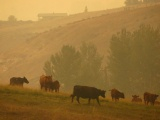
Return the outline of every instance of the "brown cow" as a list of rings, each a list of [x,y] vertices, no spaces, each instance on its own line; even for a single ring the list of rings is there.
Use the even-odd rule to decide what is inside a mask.
[[[50,84],[49,90],[50,89],[52,91],[56,90],[55,91],[55,92],[59,92],[59,89],[60,85],[59,81],[55,80],[56,81],[52,81]]]
[[[105,93],[106,91],[98,89],[94,87],[90,87],[86,86],[75,85],[73,90],[73,94],[71,95],[72,99],[72,103],[73,101],[75,96],[77,96],[77,102],[80,103],[79,99],[80,97],[83,98],[88,98],[88,102],[89,104],[91,99],[96,99],[99,105],[100,105],[99,100],[99,96],[103,96],[101,97],[105,98]]]
[[[119,102],[119,98],[125,98],[124,93],[120,92],[116,89],[112,89],[108,91],[111,91],[112,102],[113,100],[117,101],[118,100]]]
[[[148,105],[148,103],[151,103],[151,105],[154,105],[155,101],[159,95],[153,94],[146,92],[144,94],[144,103]]]
[[[140,99],[138,95],[132,95],[133,99],[132,97],[132,102],[142,102],[142,101],[141,97]]]
[[[23,87],[23,83],[27,83],[28,85],[29,81],[25,78],[27,77],[20,78],[22,77],[14,77],[10,78],[10,85],[15,86],[19,86]]]
[[[41,88],[42,90],[44,88],[47,92],[47,89],[50,89],[50,85],[52,81],[52,76],[48,76],[42,75],[41,77],[40,75],[40,80],[39,80]]]

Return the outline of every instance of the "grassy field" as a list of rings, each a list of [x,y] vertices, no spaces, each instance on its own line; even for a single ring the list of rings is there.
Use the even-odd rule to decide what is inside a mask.
[[[39,90],[35,90],[5,86],[0,86],[0,120],[83,120],[137,120],[160,120],[160,106],[147,106],[143,104],[134,104],[130,102],[119,102],[115,103],[111,101],[108,98],[104,99],[100,99],[101,107],[97,104],[96,100],[92,100],[90,105],[87,104],[88,100],[84,99],[80,99],[81,103],[82,104],[78,104],[75,100],[73,104],[72,102],[71,104],[71,99],[69,94],[61,93],[52,93],[44,92]]]

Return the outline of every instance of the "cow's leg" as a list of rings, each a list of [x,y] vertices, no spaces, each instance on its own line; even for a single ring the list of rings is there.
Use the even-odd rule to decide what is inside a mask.
[[[156,101],[153,101],[153,106],[155,102]]]
[[[47,91],[47,87],[45,85],[45,91]]]
[[[90,102],[91,98],[88,99],[88,104],[90,104]]]
[[[77,102],[80,104],[79,100],[79,96],[77,96]]]
[[[154,105],[152,101],[151,104],[152,105]]]
[[[72,93],[71,97],[72,97],[71,101],[73,104],[74,97],[75,97]]]
[[[100,105],[99,98],[97,97],[96,99],[99,105]]]
[[[114,99],[112,95],[112,97],[112,102]]]
[[[59,94],[59,88],[56,89]]]

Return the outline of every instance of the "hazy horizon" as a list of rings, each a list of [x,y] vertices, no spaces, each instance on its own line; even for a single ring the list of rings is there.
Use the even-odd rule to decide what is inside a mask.
[[[0,20],[8,20],[8,18],[10,15],[14,15],[17,19],[18,20],[36,20],[38,19],[37,16],[39,13],[53,13],[53,12],[57,13],[61,13],[74,14],[83,12],[85,8],[86,5],[88,9],[88,11],[96,11],[109,9],[119,7],[124,6],[124,1],[126,0],[119,0],[117,3],[117,0],[100,0],[102,1],[96,0],[69,0],[65,1],[61,0],[58,1],[54,0],[35,0],[31,1],[21,0],[0,0]]]

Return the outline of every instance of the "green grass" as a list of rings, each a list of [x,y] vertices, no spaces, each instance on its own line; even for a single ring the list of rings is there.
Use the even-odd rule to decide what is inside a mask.
[[[121,101],[116,103],[111,101],[108,99],[100,99],[101,107],[97,104],[96,100],[92,100],[90,105],[87,104],[88,100],[84,99],[80,99],[81,103],[82,104],[78,104],[76,100],[72,103],[71,104],[71,99],[69,94],[61,93],[50,93],[38,90],[34,90],[14,87],[6,86],[0,86],[0,120],[83,120],[137,120],[160,120],[160,106],[147,106],[143,104],[134,104],[130,102],[121,102]]]

